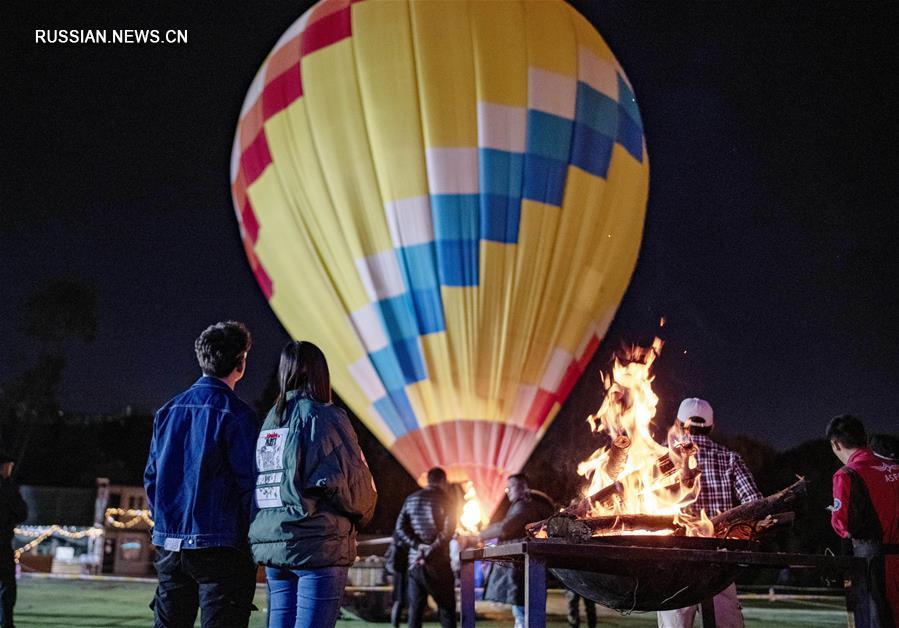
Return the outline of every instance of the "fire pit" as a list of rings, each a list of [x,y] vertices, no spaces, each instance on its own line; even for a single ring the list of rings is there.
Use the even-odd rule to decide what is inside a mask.
[[[850,576],[866,582],[865,559],[848,557],[767,552],[745,549],[750,546],[744,541],[689,537],[650,537],[645,534],[591,539],[586,542],[572,542],[561,539],[537,539],[509,542],[497,546],[468,549],[461,551],[461,592],[462,628],[472,628],[475,624],[474,560],[523,561],[525,568],[526,598],[526,627],[544,627],[546,622],[546,571],[573,574],[584,586],[581,591],[595,600],[597,590],[610,591],[624,584],[631,601],[625,605],[610,599],[609,605],[622,610],[653,610],[687,605],[701,599],[706,610],[708,598],[729,583],[738,569],[781,567],[824,570],[832,577]],[[641,597],[643,592],[653,593],[653,587],[672,586],[677,596],[669,601],[660,596],[657,607],[649,596]],[[705,615],[703,625],[714,625],[713,611],[706,622]],[[705,582],[705,591],[699,592],[698,580]],[[612,581],[603,580],[602,575],[612,575]],[[728,576],[715,581],[719,572]]]
[[[693,507],[701,488],[697,446],[676,420],[668,431],[664,444],[654,439],[652,425],[659,399],[652,390],[652,366],[664,343],[657,337],[651,347],[634,346],[616,358],[611,372],[603,377],[606,393],[599,411],[587,419],[592,432],[597,434],[599,448],[578,466],[578,473],[586,479],[586,487],[571,504],[543,521],[528,524],[526,530],[533,540],[496,549],[484,548],[482,557],[524,556],[529,590],[545,588],[545,569],[549,569],[566,587],[595,602],[622,612],[669,610],[706,602],[733,582],[740,563],[732,558],[737,554],[754,561],[753,540],[774,526],[792,522],[791,506],[806,493],[803,480],[771,496],[726,510],[710,518],[704,510]]]
[[[689,507],[697,499],[700,488],[696,446],[675,420],[663,444],[654,440],[651,426],[658,400],[652,389],[652,366],[664,343],[657,337],[651,347],[634,346],[616,359],[611,373],[604,376],[606,392],[601,408],[587,419],[592,431],[600,437],[599,447],[577,470],[589,482],[581,496],[568,507],[544,521],[531,524],[526,529],[531,536],[559,543],[575,543],[594,552],[614,546],[643,550],[624,562],[613,563],[599,571],[587,561],[549,567],[563,584],[588,599],[620,611],[645,611],[681,608],[712,597],[733,582],[737,565],[713,561],[692,564],[656,554],[657,549],[701,550],[706,551],[750,549],[749,542],[728,537],[736,536],[755,537],[761,519],[768,525],[767,515],[784,512],[775,508],[787,502],[777,497],[761,511],[731,513],[736,517],[719,522]]]
[[[550,571],[568,588],[586,598],[618,611],[648,611],[680,608],[698,603],[718,593],[733,582],[737,569],[737,564],[717,563],[695,563],[653,554],[652,548],[707,550],[747,550],[752,548],[748,541],[699,537],[687,537],[640,535],[594,537],[586,544],[597,548],[615,546],[647,549],[640,556],[624,561],[610,563],[602,573],[590,570],[595,567],[593,560],[585,560],[584,569],[565,567],[550,567]]]

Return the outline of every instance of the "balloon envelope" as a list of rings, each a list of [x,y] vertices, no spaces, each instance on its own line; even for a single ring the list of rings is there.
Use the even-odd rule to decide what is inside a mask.
[[[366,1],[322,0],[283,34],[252,83],[241,113],[232,155],[232,192],[244,246],[257,281],[289,334],[316,342],[328,356],[335,390],[412,475],[420,480],[429,467],[443,466],[454,480],[472,479],[483,501],[495,506],[502,497],[505,477],[520,470],[598,346],[628,284],[639,250],[648,188],[648,164],[641,120],[629,82],[599,33],[566,2]]]

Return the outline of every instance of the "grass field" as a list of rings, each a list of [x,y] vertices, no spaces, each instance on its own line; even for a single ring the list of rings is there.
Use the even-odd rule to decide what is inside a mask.
[[[154,584],[145,582],[119,582],[23,578],[19,583],[15,620],[18,628],[131,627],[144,627],[152,625],[152,614],[148,606],[153,594]],[[754,600],[745,603],[744,614],[749,627],[823,626],[846,626],[846,617],[841,600],[818,602],[772,602]],[[654,613],[623,616],[598,606],[602,626],[648,627],[657,625]],[[500,626],[512,626],[511,613],[504,607],[489,605],[479,606],[479,625]],[[549,625],[554,628],[564,626],[564,598],[559,594],[551,594],[548,601]],[[257,628],[265,626],[265,592],[260,587],[257,591],[256,604],[262,611],[252,613],[250,627]],[[385,626],[389,624],[371,624],[348,615],[337,624],[342,628],[354,628],[370,625]]]

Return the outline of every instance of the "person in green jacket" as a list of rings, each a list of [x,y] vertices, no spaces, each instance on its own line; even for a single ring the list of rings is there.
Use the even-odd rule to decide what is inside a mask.
[[[269,628],[306,627],[327,628],[336,625],[349,566],[356,560],[356,532],[372,518],[377,497],[375,484],[346,413],[332,403],[329,371],[324,353],[310,341],[288,342],[282,351],[278,375],[279,393],[276,403],[267,416],[257,441],[255,502],[258,509],[250,526],[249,539],[255,560],[264,565],[268,583]]]

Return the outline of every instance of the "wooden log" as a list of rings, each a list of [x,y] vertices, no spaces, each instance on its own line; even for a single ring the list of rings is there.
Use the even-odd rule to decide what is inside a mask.
[[[601,536],[609,534],[618,534],[640,530],[654,531],[667,530],[676,531],[681,527],[673,521],[673,517],[668,515],[627,514],[578,519],[561,513],[551,517],[544,521],[530,524],[526,527],[528,532],[532,536],[538,535],[541,530],[550,538],[563,538],[576,541],[584,541],[594,536]]]
[[[673,517],[666,515],[628,514],[591,517],[575,514],[584,501],[577,507],[569,508],[543,521],[532,523],[525,527],[530,536],[544,534],[550,538],[564,538],[574,541],[585,541],[591,537],[640,530],[654,531],[671,530],[676,536],[684,533],[683,526],[674,522]],[[750,538],[773,527],[792,524],[796,515],[784,508],[796,503],[806,495],[807,483],[803,478],[791,486],[768,497],[733,508],[711,519],[717,537],[738,538]]]
[[[588,515],[595,505],[601,505],[606,508],[612,508],[614,504],[614,497],[623,492],[627,478],[639,474],[641,470],[634,470],[621,481],[616,481],[604,487],[594,494],[582,500],[575,505],[564,509],[561,513],[575,517],[582,518]],[[680,467],[672,460],[670,452],[656,458],[653,464],[652,473],[652,481],[657,484],[676,473]],[[677,455],[683,458],[683,466],[686,470],[688,464],[687,459],[695,454],[697,450],[696,446],[692,442],[678,443],[675,447]],[[619,436],[610,446],[614,451],[616,442],[620,439],[627,439],[627,447],[630,448],[630,440],[625,436]],[[685,473],[683,480],[692,482],[693,478]],[[626,462],[626,448],[623,461],[621,462],[622,468]],[[620,471],[611,477],[616,477]],[[610,451],[610,460],[612,455]]]
[[[628,455],[628,451],[631,445],[631,440],[625,435],[620,435],[612,441],[609,447],[609,454],[605,470],[606,474],[615,481],[627,463]]]
[[[791,507],[805,497],[807,493],[807,482],[801,477],[797,482],[786,488],[765,498],[741,505],[719,514],[711,519],[715,530],[715,536],[725,537],[730,535],[730,531],[740,526],[748,527],[754,530],[757,523],[769,516],[789,511]]]
[[[614,497],[621,494],[625,488],[621,482],[617,481],[612,484],[605,487],[589,498],[591,502],[595,504],[597,503],[609,508],[614,504]]]
[[[672,515],[630,514],[620,514],[585,519],[581,521],[591,530],[594,535],[606,533],[618,533],[626,531],[646,530],[651,531],[674,530],[680,527],[674,520]]]
[[[783,512],[767,516],[767,517],[755,523],[755,528],[757,532],[766,530],[772,528],[787,525],[792,525],[795,521],[795,512]]]

